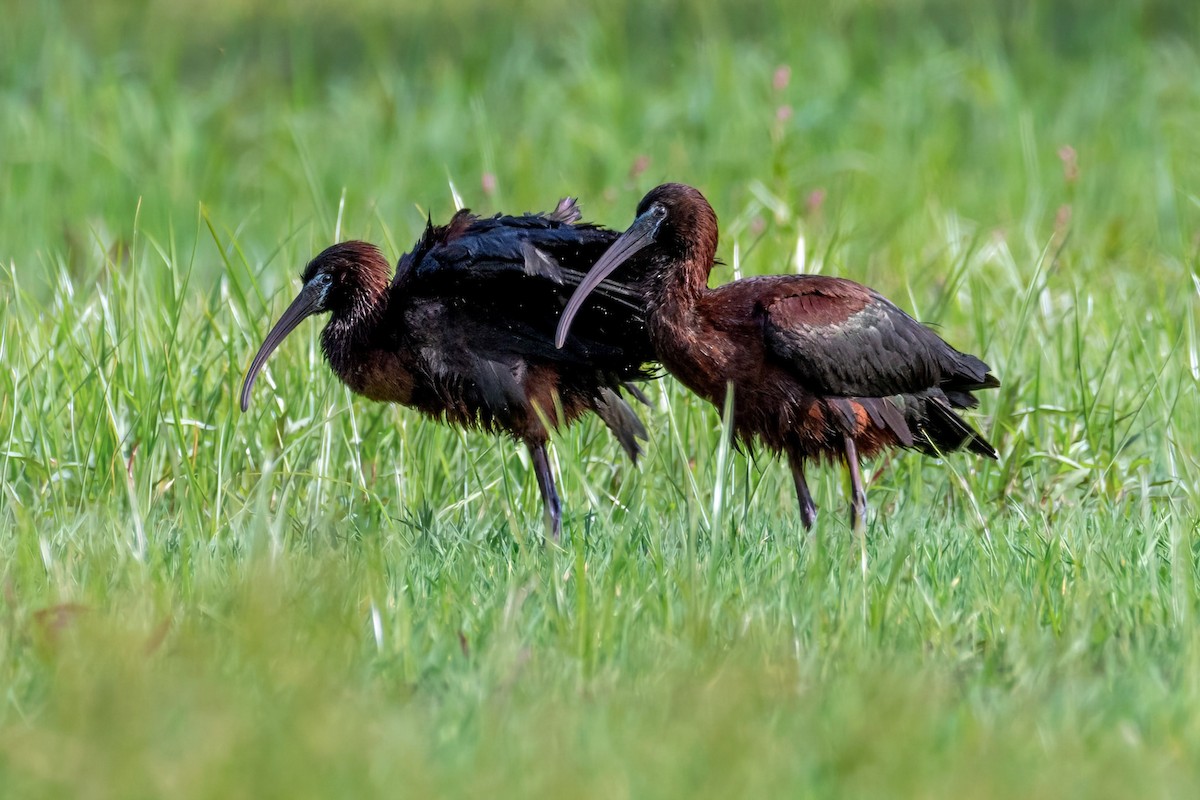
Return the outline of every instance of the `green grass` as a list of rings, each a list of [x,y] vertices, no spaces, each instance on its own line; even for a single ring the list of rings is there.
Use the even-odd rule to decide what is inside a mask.
[[[270,13],[242,0],[100,4],[32,0],[7,11],[0,47],[0,797],[680,797],[858,795],[945,797],[1194,796],[1200,787],[1200,340],[1200,52],[1195,3],[908,2],[688,4],[438,3],[307,0]],[[872,464],[866,559],[848,530],[842,476],[825,468],[813,477],[822,516],[814,537],[801,533],[785,466],[720,450],[720,415],[667,379],[652,387],[650,454],[636,470],[594,420],[558,435],[553,450],[567,512],[563,547],[542,547],[538,491],[519,447],[351,398],[322,364],[312,323],[275,355],[246,416],[235,409],[242,372],[306,259],[339,236],[373,239],[395,258],[415,240],[427,214],[445,220],[457,194],[477,211],[542,209],[577,193],[589,219],[623,228],[643,191],[666,179],[704,189],[722,219],[720,282],[740,274],[816,270],[868,282],[991,364],[1004,383],[975,418],[1004,455],[998,464],[905,455]]]

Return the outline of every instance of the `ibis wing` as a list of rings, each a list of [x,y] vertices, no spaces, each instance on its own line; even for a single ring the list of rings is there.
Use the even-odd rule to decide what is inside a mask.
[[[580,268],[585,271],[616,237],[618,233],[596,226],[578,222],[579,207],[567,197],[551,214],[499,215],[488,218],[477,217],[466,210],[459,211],[446,226],[428,226],[412,255],[412,264],[405,277],[412,290],[441,286],[448,282],[477,282],[491,277],[521,275],[562,282],[561,266]]]
[[[577,222],[580,212],[574,201],[566,197],[552,213],[478,218],[466,210],[459,211],[447,226],[429,226],[413,251],[402,258],[392,286],[414,294],[443,295],[448,292],[472,295],[486,302],[506,302],[515,294],[534,292],[569,295],[617,237],[619,233],[599,226]],[[614,303],[640,313],[642,304],[634,287],[609,279],[598,289],[598,302]]]
[[[571,362],[640,376],[640,365],[653,359],[653,349],[646,332],[644,305],[634,287],[614,280],[606,281],[599,289],[585,319],[575,327],[569,345],[560,352],[552,340],[558,319],[576,286],[617,237],[617,232],[576,221],[579,214],[576,204],[563,201],[553,213],[480,218],[460,210],[447,226],[429,226],[413,251],[402,258],[391,291],[403,299],[431,298],[454,308],[464,322],[479,326],[474,347],[483,339],[494,339],[496,347],[557,362]]]
[[[851,397],[876,397],[916,393],[935,388],[961,393],[998,384],[985,362],[956,350],[937,335],[876,292],[853,282],[816,276],[799,276],[789,279],[759,305],[765,343],[769,352],[816,394]]]

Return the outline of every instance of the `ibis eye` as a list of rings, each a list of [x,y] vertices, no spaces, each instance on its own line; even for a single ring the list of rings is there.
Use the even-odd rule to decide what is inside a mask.
[[[315,294],[316,298],[315,307],[322,310],[327,309],[326,302],[332,283],[332,276],[328,273],[321,272],[312,277],[304,288],[309,293]]]

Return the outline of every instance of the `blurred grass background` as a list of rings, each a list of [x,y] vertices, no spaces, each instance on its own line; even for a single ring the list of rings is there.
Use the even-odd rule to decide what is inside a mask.
[[[236,1],[92,3],[31,0],[8,10],[0,34],[0,646],[0,793],[9,796],[764,796],[824,794],[982,797],[1184,795],[1200,784],[1197,526],[1200,245],[1200,9],[1191,2],[940,2],[579,4],[304,0],[276,8]],[[824,469],[814,487],[823,513],[816,537],[801,535],[789,478],[781,464],[720,453],[718,415],[667,379],[653,388],[651,455],[634,470],[598,425],[576,426],[554,442],[567,513],[565,547],[542,549],[537,491],[520,448],[352,399],[321,364],[313,323],[275,356],[248,415],[234,411],[242,370],[307,258],[339,236],[373,239],[395,258],[460,198],[478,212],[546,209],[564,194],[580,195],[588,219],[624,228],[644,190],[667,179],[696,184],[722,217],[721,282],[739,274],[817,270],[868,282],[993,366],[1005,386],[985,399],[979,422],[1004,455],[998,465],[905,456],[873,464],[866,572],[847,529],[841,476]]]

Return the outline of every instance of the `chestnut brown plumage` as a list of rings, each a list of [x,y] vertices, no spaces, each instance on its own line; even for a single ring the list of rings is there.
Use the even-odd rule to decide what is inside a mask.
[[[575,201],[566,198],[553,213],[480,218],[463,209],[445,226],[428,226],[413,250],[401,258],[392,278],[387,261],[376,247],[358,240],[332,245],[311,261],[301,276],[302,290],[269,333],[247,371],[240,403],[245,412],[256,376],[273,350],[305,317],[325,311],[332,315],[321,335],[322,349],[331,369],[353,392],[373,400],[403,404],[449,424],[507,434],[529,447],[552,538],[561,534],[561,510],[546,452],[550,426],[567,425],[591,410],[611,429],[631,459],[636,461],[646,429],[619,392],[622,387],[641,397],[629,381],[651,377],[644,365],[654,357],[634,289],[609,280],[599,287],[600,301],[562,348],[552,341],[559,312],[586,272],[619,235],[613,231],[580,222]]]
[[[721,408],[729,386],[733,391],[732,430],[741,443],[758,442],[789,459],[804,527],[812,528],[817,512],[805,479],[805,461],[816,458],[844,459],[852,482],[851,526],[857,528],[865,518],[866,502],[858,460],[895,445],[934,455],[964,447],[981,456],[997,458],[994,448],[953,410],[978,406],[972,391],[1000,385],[984,361],[956,350],[874,290],[848,280],[816,275],[767,276],[743,279],[712,289],[706,287],[719,239],[716,214],[699,190],[680,184],[665,184],[654,189],[641,200],[634,223],[593,267],[573,295],[558,325],[556,342],[563,346],[592,289],[611,276],[638,287],[647,311],[647,326],[659,361],[693,391]]]

